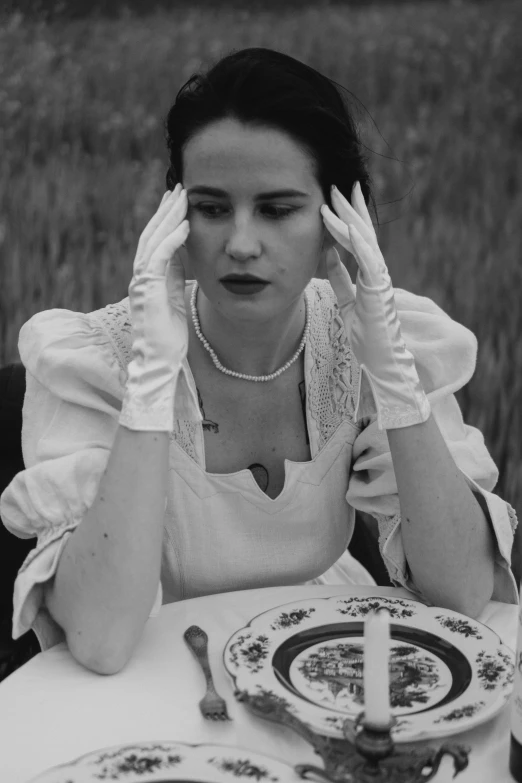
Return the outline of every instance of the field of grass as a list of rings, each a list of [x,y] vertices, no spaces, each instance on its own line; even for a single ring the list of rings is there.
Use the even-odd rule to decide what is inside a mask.
[[[522,6],[518,0],[487,3],[419,3],[352,8],[340,5],[291,8],[288,12],[175,8],[138,19],[129,13],[118,19],[30,23],[18,14],[7,17],[0,31],[0,365],[17,359],[17,336],[22,323],[39,310],[56,307],[88,311],[126,296],[139,234],[159,204],[167,162],[161,123],[180,86],[197,68],[231,49],[259,45],[282,50],[309,63],[352,91],[365,107],[357,113],[369,152],[380,217],[379,239],[395,285],[429,296],[478,335],[479,353],[475,377],[459,395],[466,421],[479,427],[501,472],[497,491],[521,513],[522,509],[522,172]]]

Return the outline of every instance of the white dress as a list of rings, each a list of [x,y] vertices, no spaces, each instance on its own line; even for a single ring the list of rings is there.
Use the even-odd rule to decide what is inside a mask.
[[[179,383],[174,407],[186,417],[177,419],[170,443],[168,496],[165,511],[161,580],[152,614],[164,603],[213,593],[267,586],[313,583],[374,584],[372,577],[347,551],[357,509],[373,515],[378,521],[380,549],[392,582],[418,593],[409,571],[402,544],[399,499],[386,433],[372,420],[353,422],[359,369],[345,333],[329,281],[315,279],[310,282],[311,330],[305,353],[306,412],[312,460],[303,463],[286,460],[284,489],[274,500],[265,494],[248,468],[228,475],[206,472],[202,418]],[[127,299],[87,314],[58,309],[37,313],[21,328],[19,351],[27,372],[27,390],[24,402],[22,444],[26,469],[16,476],[0,498],[0,513],[7,528],[18,537],[38,537],[37,546],[28,555],[17,576],[14,593],[13,638],[17,638],[32,627],[44,649],[64,640],[64,635],[43,604],[43,584],[53,576],[65,543],[93,501],[116,434],[133,339]],[[455,460],[472,490],[484,497],[496,540],[494,599],[515,603],[519,598],[509,563],[517,517],[510,505],[491,492],[499,476],[479,430],[464,423],[454,393],[471,379],[475,367],[477,347],[475,336],[428,299],[395,288],[395,297],[404,339],[415,358],[418,374],[430,401],[434,415]],[[192,372],[185,361],[185,378],[196,390]]]

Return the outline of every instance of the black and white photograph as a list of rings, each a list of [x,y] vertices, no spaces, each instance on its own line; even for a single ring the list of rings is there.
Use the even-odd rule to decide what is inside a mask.
[[[522,418],[522,5],[519,0],[0,0],[0,783],[229,783],[243,779],[269,783],[509,783],[522,781]]]

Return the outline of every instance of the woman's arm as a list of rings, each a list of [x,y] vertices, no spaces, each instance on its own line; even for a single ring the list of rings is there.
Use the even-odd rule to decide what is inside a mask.
[[[401,530],[404,548],[413,581],[420,591],[430,602],[476,617],[491,598],[493,590],[493,536],[487,519],[478,501],[457,467],[432,414],[425,422],[406,427],[386,430],[396,478],[402,518]]]
[[[185,280],[183,266],[176,253],[189,234],[186,193],[178,183],[172,193],[165,193],[159,208],[140,237],[129,292],[133,336],[133,357],[128,366],[128,376],[114,444],[95,499],[82,521],[65,545],[54,580],[47,594],[48,608],[54,618],[63,628],[71,651],[84,665],[101,673],[114,673],[124,666],[138,641],[153,603],[160,577],[163,522],[167,489],[169,437],[174,425],[175,388],[184,376],[183,361],[187,354],[188,336],[184,299]],[[172,287],[169,295],[166,276],[170,268]],[[197,399],[192,391],[192,405],[197,407]]]
[[[95,499],[82,521],[69,538],[62,553],[54,579],[47,584],[46,603],[52,616],[64,630],[71,653],[82,664],[98,673],[109,674],[119,671],[129,659],[140,636],[155,599],[160,577],[163,523],[166,499],[169,437],[167,432],[135,431],[119,426],[109,460]]]

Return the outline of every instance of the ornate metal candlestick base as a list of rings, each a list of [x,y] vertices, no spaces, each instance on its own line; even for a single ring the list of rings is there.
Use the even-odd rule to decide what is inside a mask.
[[[391,756],[394,750],[394,745],[391,735],[391,729],[396,722],[393,718],[387,726],[380,727],[364,724],[364,713],[360,713],[354,724],[344,722],[343,732],[348,740],[354,745],[357,752],[365,761],[361,770],[375,780],[382,776],[383,768],[379,763]]]
[[[293,714],[285,700],[268,691],[260,691],[258,695],[251,695],[244,691],[235,691],[236,699],[245,704],[257,716],[291,728],[312,745],[324,764],[324,769],[310,764],[298,765],[294,769],[303,779],[320,778],[331,783],[423,783],[432,779],[437,772],[444,754],[453,756],[455,776],[468,766],[469,747],[453,744],[443,744],[439,748],[421,747],[397,752],[391,736],[391,730],[395,721],[382,728],[365,725],[362,712],[355,721],[346,719],[343,729],[345,739],[332,738],[318,734]]]

